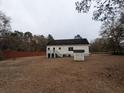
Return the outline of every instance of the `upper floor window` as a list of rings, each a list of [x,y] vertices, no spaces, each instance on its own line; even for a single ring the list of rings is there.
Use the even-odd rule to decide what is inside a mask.
[[[73,51],[73,47],[69,47],[68,50],[69,51]]]
[[[50,48],[47,49],[50,50]]]

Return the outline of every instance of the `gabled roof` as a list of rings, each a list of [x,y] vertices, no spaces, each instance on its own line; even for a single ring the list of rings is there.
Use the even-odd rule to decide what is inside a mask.
[[[88,40],[86,39],[64,39],[60,40],[54,40],[48,43],[47,45],[85,45],[89,44]]]

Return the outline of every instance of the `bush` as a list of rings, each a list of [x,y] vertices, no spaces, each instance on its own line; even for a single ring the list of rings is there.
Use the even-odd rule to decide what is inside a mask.
[[[0,51],[0,60],[4,60],[5,58]]]
[[[5,57],[1,56],[0,57],[0,61],[5,59]]]
[[[112,52],[112,55],[124,55],[124,52]]]

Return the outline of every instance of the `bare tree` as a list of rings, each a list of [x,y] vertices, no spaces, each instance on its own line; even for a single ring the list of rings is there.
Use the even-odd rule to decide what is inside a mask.
[[[124,23],[123,22],[124,16],[120,16],[122,17],[118,20],[112,20],[112,22],[110,24],[104,23],[102,26],[101,36],[103,36],[103,38],[106,38],[110,41],[108,42],[112,45],[111,49],[112,48],[114,52],[121,52],[120,42],[121,42],[122,37],[124,37],[123,34],[124,36]]]
[[[95,8],[93,14],[93,19],[96,20],[104,21],[108,21],[112,19],[116,16],[117,18],[123,11],[124,13],[124,0],[83,0],[80,2],[78,1],[74,4],[76,4],[76,11],[77,9],[79,13],[80,12],[86,13],[91,9],[89,8],[93,7]]]
[[[9,31],[11,31],[10,20],[10,18],[6,16],[3,12],[0,11],[0,34],[1,36],[5,36],[9,34]]]

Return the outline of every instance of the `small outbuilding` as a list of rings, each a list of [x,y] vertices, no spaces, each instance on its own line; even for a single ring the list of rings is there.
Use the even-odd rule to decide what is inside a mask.
[[[86,51],[82,50],[73,50],[74,54],[74,60],[77,61],[84,61],[84,52]]]

